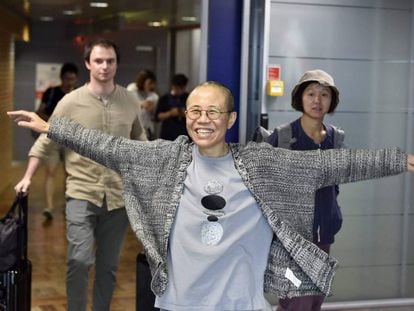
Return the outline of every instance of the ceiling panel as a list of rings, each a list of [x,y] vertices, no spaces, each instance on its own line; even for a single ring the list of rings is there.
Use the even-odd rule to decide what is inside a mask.
[[[108,7],[104,8],[96,8],[90,6],[90,1],[82,0],[0,0],[0,6],[5,7],[11,11],[32,21],[37,21],[48,18],[54,21],[66,21],[78,24],[86,23],[90,24],[107,19],[122,19],[124,27],[147,27],[150,22],[161,22],[162,26],[171,27],[178,27],[198,25],[200,22],[200,0],[107,0]],[[66,15],[71,12],[73,15]]]

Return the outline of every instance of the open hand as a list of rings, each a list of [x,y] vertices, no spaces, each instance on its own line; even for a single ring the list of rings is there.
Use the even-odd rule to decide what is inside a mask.
[[[7,112],[7,115],[19,126],[31,129],[32,130],[39,133],[47,133],[49,129],[49,124],[39,117],[36,113],[22,110],[18,110],[20,111],[11,111]]]

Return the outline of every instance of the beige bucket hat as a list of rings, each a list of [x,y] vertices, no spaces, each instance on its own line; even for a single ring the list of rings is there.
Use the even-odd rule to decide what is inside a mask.
[[[292,100],[291,104],[294,109],[301,111],[303,110],[302,105],[302,94],[297,94],[299,90],[302,92],[301,86],[306,82],[317,82],[322,85],[330,87],[332,91],[332,100],[330,109],[329,113],[330,112],[334,111],[339,102],[339,92],[335,85],[333,77],[326,72],[320,69],[316,69],[314,70],[310,70],[305,72],[296,85],[292,91]]]

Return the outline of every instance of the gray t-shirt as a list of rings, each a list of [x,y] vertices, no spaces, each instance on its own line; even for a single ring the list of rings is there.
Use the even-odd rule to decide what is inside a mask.
[[[235,168],[231,153],[219,158],[204,157],[199,153],[198,148],[194,147],[193,160],[187,170],[183,193],[169,240],[168,269],[169,282],[166,292],[160,297],[156,297],[156,307],[167,310],[263,310],[265,306],[263,291],[264,274],[273,233],[253,197],[244,184]]]

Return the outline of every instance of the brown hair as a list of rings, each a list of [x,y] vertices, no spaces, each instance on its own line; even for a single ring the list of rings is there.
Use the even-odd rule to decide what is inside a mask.
[[[88,64],[90,61],[90,57],[92,49],[96,46],[102,46],[106,48],[113,48],[115,52],[116,56],[116,60],[118,64],[120,61],[120,56],[119,49],[115,43],[107,39],[101,38],[99,38],[92,41],[85,45],[84,52],[84,59]]]
[[[136,79],[136,83],[138,90],[143,91],[144,89],[144,85],[146,80],[151,80],[155,82],[156,81],[156,77],[154,73],[152,71],[145,69],[140,71],[139,71]]]

